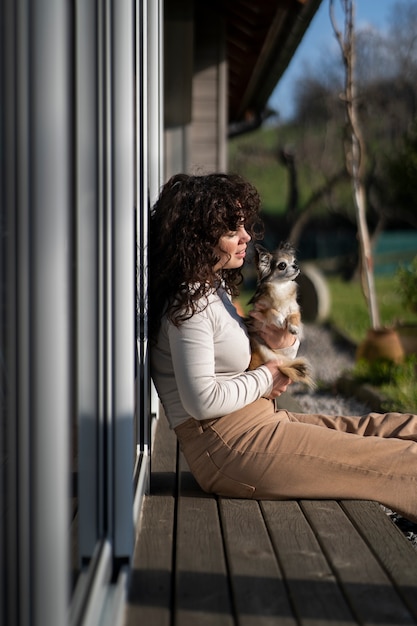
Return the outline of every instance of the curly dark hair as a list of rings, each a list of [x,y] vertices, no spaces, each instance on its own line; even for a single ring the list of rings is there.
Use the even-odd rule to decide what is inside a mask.
[[[209,294],[220,277],[212,270],[219,260],[213,249],[226,233],[237,229],[238,224],[243,220],[246,230],[254,240],[262,237],[262,223],[259,217],[260,199],[257,190],[247,181],[235,174],[213,173],[205,175],[193,176],[182,174],[173,175],[163,187],[160,195],[151,212],[149,251],[149,336],[155,340],[162,317],[166,312],[171,322],[178,326],[197,311],[197,302]],[[238,295],[238,286],[242,280],[241,268],[220,272],[227,291],[233,296]]]

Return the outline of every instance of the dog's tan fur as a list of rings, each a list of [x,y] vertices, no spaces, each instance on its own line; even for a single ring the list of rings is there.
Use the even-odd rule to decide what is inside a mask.
[[[297,285],[294,280],[300,272],[296,262],[294,247],[287,243],[283,243],[274,253],[269,253],[263,246],[255,245],[255,257],[258,273],[258,284],[254,295],[249,302],[256,305],[256,310],[262,315],[265,325],[274,325],[279,328],[286,329],[301,340],[302,334],[302,325],[300,308],[297,299]],[[269,360],[276,359],[284,360],[280,354],[269,347],[255,329],[253,320],[249,318],[247,323],[251,344],[252,356],[249,369],[254,369]],[[315,385],[310,373],[310,366],[307,360],[302,357],[282,363],[279,367],[280,371],[294,382],[300,382],[314,389]]]

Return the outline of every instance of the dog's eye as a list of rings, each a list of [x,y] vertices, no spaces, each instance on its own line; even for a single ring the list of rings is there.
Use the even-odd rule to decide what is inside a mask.
[[[281,271],[286,269],[287,265],[285,262],[280,262],[277,267],[278,267],[279,271],[280,269]]]

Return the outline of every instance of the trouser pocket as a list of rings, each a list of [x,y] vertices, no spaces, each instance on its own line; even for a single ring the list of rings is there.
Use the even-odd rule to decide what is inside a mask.
[[[255,487],[235,479],[229,475],[216,465],[208,449],[198,460],[190,465],[192,473],[203,490],[209,493],[214,493],[221,496],[236,498],[252,498],[255,491]]]
[[[177,435],[184,455],[191,471],[201,488],[208,493],[212,493],[228,497],[243,498],[252,498],[256,488],[231,476],[229,472],[217,464],[213,458],[219,451],[221,457],[235,454],[228,450],[215,431],[206,424],[204,428],[194,424],[194,432],[191,436],[191,428],[183,429],[177,429]]]

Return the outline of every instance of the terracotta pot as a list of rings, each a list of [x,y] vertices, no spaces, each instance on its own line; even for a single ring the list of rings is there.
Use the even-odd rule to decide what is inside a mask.
[[[381,329],[369,329],[366,337],[358,346],[356,354],[356,359],[365,359],[370,362],[375,361],[379,359],[383,359],[398,363],[403,361],[405,353],[398,334],[394,328],[383,328]]]

